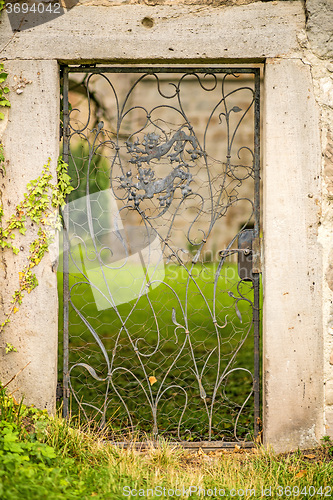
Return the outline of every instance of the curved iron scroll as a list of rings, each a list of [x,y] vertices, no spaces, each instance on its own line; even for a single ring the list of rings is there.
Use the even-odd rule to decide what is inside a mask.
[[[235,261],[238,234],[245,228],[254,227],[255,235],[259,236],[259,74],[257,69],[229,69],[168,71],[163,69],[135,70],[141,74],[109,68],[64,68],[64,154],[69,163],[74,189],[64,213],[64,385],[70,389],[76,405],[87,419],[109,428],[113,438],[119,433],[123,439],[124,432],[157,435],[163,434],[178,440],[202,440],[239,441],[250,440],[258,432],[259,390],[259,276],[248,282],[239,278]],[[74,93],[68,98],[69,76],[75,73],[72,85]]]

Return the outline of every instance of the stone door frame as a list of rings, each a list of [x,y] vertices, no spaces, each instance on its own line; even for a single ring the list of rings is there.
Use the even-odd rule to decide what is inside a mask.
[[[54,21],[13,35],[5,13],[0,20],[0,38],[1,56],[10,75],[12,110],[0,126],[0,133],[9,163],[5,194],[8,214],[22,196],[28,181],[38,176],[48,157],[52,157],[53,173],[59,152],[59,104],[60,100],[59,63],[80,64],[99,61],[108,64],[240,65],[258,63],[264,65],[263,104],[263,207],[264,256],[263,355],[263,405],[264,441],[278,451],[315,446],[323,433],[323,351],[321,278],[322,274],[322,251],[318,239],[318,206],[321,194],[321,155],[318,112],[316,106],[310,66],[304,62],[304,55],[298,41],[306,22],[301,0],[268,3],[256,2],[248,5],[229,7],[123,5],[104,7],[96,5],[78,6]],[[2,356],[0,378],[4,380],[31,361],[15,382],[20,392],[25,394],[26,402],[54,411],[57,376],[57,287],[54,256],[51,252],[36,272],[40,285],[27,298],[2,339],[20,346],[17,353]],[[7,275],[2,299],[8,298],[16,283],[21,257],[3,259],[2,268]],[[18,83],[24,92],[16,93]]]

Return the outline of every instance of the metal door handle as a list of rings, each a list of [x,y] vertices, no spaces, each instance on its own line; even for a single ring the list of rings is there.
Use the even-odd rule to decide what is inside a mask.
[[[235,253],[238,253],[238,274],[241,280],[248,281],[252,281],[254,277],[253,274],[261,273],[261,250],[260,239],[259,237],[255,238],[253,229],[245,229],[238,235],[238,248],[234,249],[234,248],[222,250],[218,251],[221,257],[226,257]]]
[[[245,229],[239,234],[238,239],[238,246],[239,250],[244,250],[238,252],[238,274],[240,278],[245,281],[253,281],[253,252],[252,248],[254,237],[254,229]]]

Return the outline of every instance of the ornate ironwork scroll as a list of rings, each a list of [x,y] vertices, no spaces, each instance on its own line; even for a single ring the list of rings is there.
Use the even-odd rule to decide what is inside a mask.
[[[68,162],[74,188],[64,212],[63,268],[59,269],[59,280],[63,279],[63,357],[64,413],[69,412],[68,399],[72,395],[72,408],[108,430],[113,439],[147,435],[163,435],[179,441],[252,441],[259,433],[259,274],[243,279],[237,265],[238,235],[251,227],[255,238],[260,237],[259,116],[260,73],[258,68],[185,68],[114,68],[64,67],[63,72],[63,131],[64,157]]]

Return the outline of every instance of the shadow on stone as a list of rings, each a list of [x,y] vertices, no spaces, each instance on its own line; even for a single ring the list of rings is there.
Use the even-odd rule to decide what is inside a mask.
[[[10,23],[13,32],[15,32],[27,30],[49,22],[65,14],[77,4],[79,0],[63,0],[59,1],[55,0],[39,0],[17,1],[12,0],[6,2],[5,7]]]

